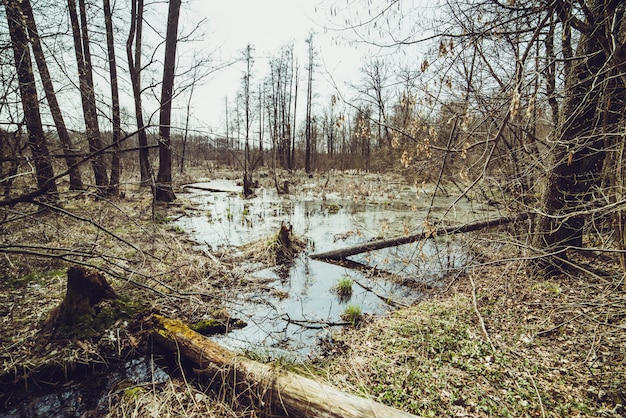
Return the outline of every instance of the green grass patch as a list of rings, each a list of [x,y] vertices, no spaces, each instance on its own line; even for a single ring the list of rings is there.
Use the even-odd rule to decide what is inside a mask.
[[[28,286],[36,285],[41,286],[45,286],[52,281],[58,280],[62,281],[66,280],[67,274],[65,269],[59,269],[57,270],[53,270],[42,272],[32,272],[26,275],[16,278],[8,279],[4,284],[7,288],[14,289],[19,289]]]
[[[360,306],[353,304],[349,304],[345,309],[342,315],[342,319],[350,323],[354,327],[362,318],[362,310]]]
[[[342,298],[349,298],[352,294],[353,281],[350,276],[346,276],[348,275],[342,277],[334,287],[336,293]]]
[[[375,399],[388,405],[425,417],[465,415],[470,416],[541,416],[542,408],[562,416],[588,415],[589,411],[584,401],[573,396],[565,397],[559,383],[542,384],[540,379],[551,371],[539,363],[505,350],[494,352],[477,324],[471,300],[463,296],[457,296],[454,300],[424,302],[411,308],[398,311],[367,326],[337,336],[339,346],[349,355],[331,360],[327,373],[331,375],[341,374],[357,394]],[[354,358],[361,359],[363,366],[356,370],[353,366]],[[357,316],[356,312],[344,315],[347,320]]]

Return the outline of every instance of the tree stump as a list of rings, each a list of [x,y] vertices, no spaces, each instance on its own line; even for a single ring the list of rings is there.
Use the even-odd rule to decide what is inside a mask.
[[[276,241],[277,246],[276,249],[276,264],[284,264],[292,261],[298,251],[296,248],[294,248],[292,237],[292,231],[293,227],[290,225],[288,226],[283,223],[280,228]]]
[[[112,300],[117,299],[117,295],[101,273],[89,270],[79,266],[72,266],[67,273],[68,278],[66,294],[61,304],[51,316],[50,323],[55,330],[55,335],[72,336],[80,335],[98,330],[102,318],[98,315],[102,312],[98,305],[104,300]]]

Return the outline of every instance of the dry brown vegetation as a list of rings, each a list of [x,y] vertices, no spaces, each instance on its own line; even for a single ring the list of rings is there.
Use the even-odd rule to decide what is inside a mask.
[[[625,413],[626,288],[615,257],[601,253],[579,254],[577,262],[586,268],[571,275],[546,278],[528,275],[514,245],[491,247],[498,238],[482,235],[484,239],[467,243],[481,252],[481,260],[462,274],[449,278],[445,289],[433,292],[425,301],[385,317],[361,321],[358,327],[344,330],[323,344],[323,354],[309,364],[288,366],[345,390],[424,416],[619,416]],[[27,206],[10,209],[23,212],[24,217],[5,226],[2,233],[5,255],[1,262],[3,285],[0,295],[1,374],[21,379],[56,366],[71,370],[82,364],[103,363],[149,350],[143,313],[157,312],[189,322],[225,314],[221,305],[228,295],[248,285],[240,256],[253,252],[260,257],[258,261],[272,263],[271,241],[254,243],[235,257],[225,252],[213,255],[199,250],[169,220],[195,208],[181,200],[168,207],[154,207],[149,192],[129,186],[123,199],[111,201],[75,192],[64,194],[60,211],[30,214]],[[43,345],[37,336],[48,315],[63,299],[67,267],[76,262],[103,271],[118,294],[143,304],[139,318],[122,318],[100,334],[83,338],[52,340]],[[225,391],[208,390],[208,383],[196,378],[183,367],[166,383],[118,388],[109,396],[106,416],[190,416],[249,417],[259,415]],[[354,176],[291,180],[301,193],[348,192],[357,181]],[[376,180],[374,184],[357,183],[371,195],[390,185]]]
[[[320,359],[324,374],[333,384],[424,416],[620,416],[624,414],[626,367],[624,348],[626,344],[625,322],[626,302],[622,275],[617,272],[603,277],[599,275],[545,278],[528,276],[518,261],[478,267],[458,277],[446,292],[434,295],[422,303],[396,312],[388,317],[376,319],[359,329],[345,331],[335,336],[328,348],[328,357]],[[614,261],[610,259],[606,271],[611,273]]]

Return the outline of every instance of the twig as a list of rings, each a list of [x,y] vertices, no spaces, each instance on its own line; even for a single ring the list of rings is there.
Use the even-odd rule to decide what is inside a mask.
[[[324,329],[331,326],[346,326],[352,324],[349,322],[341,322],[323,321],[317,320],[319,321],[309,320],[299,320],[290,318],[289,314],[284,314],[282,317],[286,322],[292,324],[297,325],[306,329]]]
[[[144,252],[136,246],[98,223],[91,219],[86,218],[73,213],[57,206],[49,204],[45,202],[37,202],[37,205],[45,207],[53,211],[66,215],[75,219],[92,225],[117,240],[127,245],[139,253],[146,254],[154,259],[158,259],[159,258],[149,253]]]
[[[482,330],[494,353],[497,351],[491,339],[487,330],[483,319],[479,311],[477,303],[476,292],[476,287],[473,279],[470,274],[469,277],[472,287],[472,293],[473,303],[474,309],[480,323]]]
[[[538,400],[542,414],[542,417],[544,418],[547,416],[546,415],[542,400],[538,389],[534,378],[530,372],[526,371],[528,375],[529,376],[534,388],[537,395]]]
[[[388,305],[396,307],[406,308],[406,307],[410,306],[393,300],[390,296],[383,296],[379,294],[372,288],[365,285],[361,283],[357,280],[353,278],[351,280],[359,286],[365,290],[371,293],[380,299]]]

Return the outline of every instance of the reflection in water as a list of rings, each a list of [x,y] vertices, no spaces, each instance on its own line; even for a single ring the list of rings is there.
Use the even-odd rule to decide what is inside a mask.
[[[297,235],[306,237],[310,247],[294,261],[291,266],[265,269],[252,272],[249,280],[256,280],[272,287],[272,292],[258,291],[252,294],[238,295],[231,303],[230,309],[248,323],[247,327],[214,338],[230,348],[253,351],[260,354],[302,357],[310,353],[319,337],[329,330],[327,324],[342,323],[341,316],[348,304],[359,305],[364,314],[381,314],[391,309],[390,304],[410,304],[419,299],[420,293],[413,289],[361,271],[310,259],[308,253],[328,251],[373,240],[406,234],[420,229],[428,208],[410,207],[407,203],[381,201],[374,203],[354,202],[337,198],[327,200],[280,197],[272,190],[259,189],[257,197],[244,201],[236,193],[194,192],[189,196],[202,210],[200,215],[181,218],[177,223],[196,241],[211,248],[238,246],[276,233],[282,222],[289,222]],[[444,237],[376,251],[351,257],[353,261],[384,271],[398,274],[407,282],[413,281],[434,285],[449,269],[461,267],[467,260],[459,243],[452,239]],[[333,287],[346,275],[356,283],[349,299],[340,301]]]

